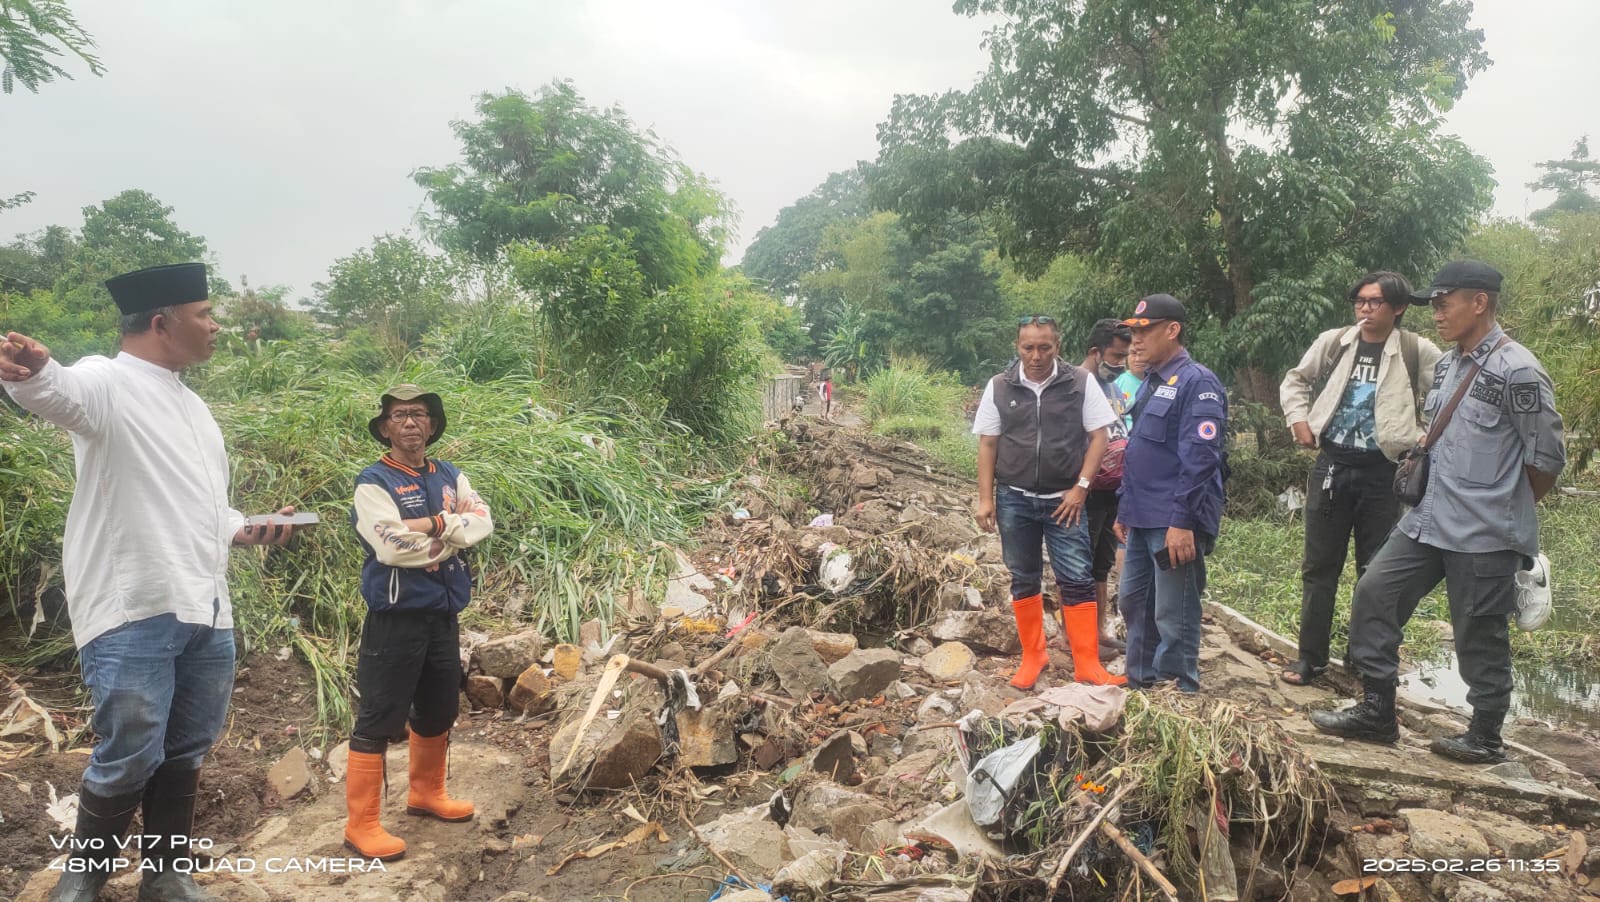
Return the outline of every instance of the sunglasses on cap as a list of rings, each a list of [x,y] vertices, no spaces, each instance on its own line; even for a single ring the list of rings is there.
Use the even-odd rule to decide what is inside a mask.
[[[1019,317],[1017,323],[1019,327],[1035,324],[1046,325],[1054,325],[1058,322],[1052,317],[1047,315],[1032,315]]]
[[[1131,318],[1123,321],[1123,324],[1133,328],[1140,329],[1168,322],[1171,320],[1160,318]]]

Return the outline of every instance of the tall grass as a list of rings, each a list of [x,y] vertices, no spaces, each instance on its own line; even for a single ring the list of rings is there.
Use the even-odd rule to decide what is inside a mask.
[[[354,477],[383,452],[365,428],[384,387],[406,380],[440,393],[448,415],[448,429],[429,455],[457,463],[492,507],[496,534],[471,553],[479,584],[471,615],[534,625],[547,635],[573,640],[582,621],[614,615],[619,598],[663,591],[673,558],[663,543],[687,541],[702,511],[711,508],[727,489],[724,477],[704,475],[723,461],[683,429],[618,397],[590,397],[582,405],[564,401],[527,376],[475,382],[482,369],[414,363],[374,378],[320,365],[315,348],[274,342],[257,354],[217,358],[190,380],[211,406],[231,450],[233,506],[247,513],[267,512],[287,503],[321,514],[322,521],[285,549],[239,549],[233,555],[230,578],[237,623],[252,644],[294,645],[317,670],[319,712],[328,730],[348,725],[348,679],[365,609],[358,592],[362,549],[348,523]],[[58,586],[61,536],[72,483],[72,457],[68,437],[46,423],[6,414],[0,472],[0,579],[13,615],[25,629],[41,587]]]
[[[958,408],[964,391],[958,379],[952,374],[932,370],[926,359],[913,355],[893,355],[888,366],[875,372],[865,380],[866,419],[875,425],[894,418],[923,417],[936,417]]]

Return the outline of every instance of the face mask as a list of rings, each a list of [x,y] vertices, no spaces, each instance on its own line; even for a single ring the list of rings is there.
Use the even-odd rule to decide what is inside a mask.
[[[1099,365],[1099,372],[1102,377],[1108,381],[1114,380],[1127,371],[1125,366],[1114,366],[1107,363],[1102,360]]]

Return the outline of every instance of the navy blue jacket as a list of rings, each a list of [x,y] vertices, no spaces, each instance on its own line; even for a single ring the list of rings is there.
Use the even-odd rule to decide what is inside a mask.
[[[1118,521],[1131,528],[1183,528],[1214,538],[1218,535],[1224,500],[1222,475],[1223,447],[1227,431],[1228,397],[1219,379],[1210,370],[1194,361],[1185,350],[1157,369],[1148,370],[1133,408],[1134,423],[1126,450],[1124,475],[1119,492]]]

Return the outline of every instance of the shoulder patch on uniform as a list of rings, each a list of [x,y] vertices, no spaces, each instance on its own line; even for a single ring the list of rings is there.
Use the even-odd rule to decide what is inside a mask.
[[[1211,420],[1204,420],[1199,423],[1197,427],[1197,434],[1200,439],[1208,441],[1215,439],[1217,435],[1218,430],[1216,422]]]
[[[1172,385],[1166,385],[1155,388],[1154,396],[1158,398],[1173,399],[1177,398],[1177,388]]]
[[[1199,394],[1196,400],[1204,401],[1208,400],[1212,401],[1216,401],[1220,403],[1221,399],[1218,393],[1208,391]]]
[[[1542,396],[1540,382],[1521,382],[1512,384],[1511,389],[1511,410],[1516,413],[1536,413],[1542,411]]]
[[[1487,372],[1480,372],[1469,394],[1474,398],[1496,407],[1500,406],[1503,400],[1504,378]]]

